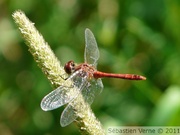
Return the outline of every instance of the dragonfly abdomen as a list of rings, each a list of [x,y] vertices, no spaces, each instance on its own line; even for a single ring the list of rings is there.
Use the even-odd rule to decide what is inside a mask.
[[[146,78],[142,76],[133,74],[118,74],[108,73],[97,71],[95,71],[93,75],[95,79],[96,78],[102,78],[106,77],[113,78],[117,78],[131,80],[146,80]]]

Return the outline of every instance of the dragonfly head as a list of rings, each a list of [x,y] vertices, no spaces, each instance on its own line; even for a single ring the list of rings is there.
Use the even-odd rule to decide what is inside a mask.
[[[70,60],[72,61],[67,62],[64,67],[65,72],[68,74],[70,74],[74,72],[75,70],[75,65],[74,61]]]

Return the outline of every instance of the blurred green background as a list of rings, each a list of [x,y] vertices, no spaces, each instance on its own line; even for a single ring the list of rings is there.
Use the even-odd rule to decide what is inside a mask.
[[[44,37],[51,47],[62,64],[72,59],[78,63],[84,62],[84,32],[85,28],[90,28],[96,37],[100,52],[100,57],[98,66],[98,70],[116,73],[133,73],[143,75],[147,77],[147,81],[131,81],[115,79],[103,79],[104,89],[102,93],[98,95],[92,105],[92,109],[97,117],[102,123],[105,129],[109,126],[125,126],[129,125],[142,126],[180,126],[180,24],[180,0],[81,0],[32,0],[28,1],[24,0],[1,0],[0,3],[0,134],[5,135],[28,135],[37,134],[46,135],[69,134],[79,134],[78,130],[74,123],[64,128],[60,127],[59,120],[64,107],[52,111],[46,112],[42,111],[40,107],[40,102],[42,98],[52,90],[50,84],[37,66],[27,48],[11,16],[14,11],[20,9],[25,13]]]

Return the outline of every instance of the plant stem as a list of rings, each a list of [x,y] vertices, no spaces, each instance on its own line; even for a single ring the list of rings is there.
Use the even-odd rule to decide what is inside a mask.
[[[62,84],[64,80],[63,80],[61,76],[65,74],[65,73],[64,69],[60,66],[60,63],[56,57],[48,44],[43,38],[41,34],[37,31],[34,25],[25,15],[22,11],[18,10],[13,13],[13,18],[19,29],[24,39],[25,40],[30,52],[34,58],[38,65],[42,70],[42,71],[45,75],[52,85],[52,86],[56,88]],[[77,118],[75,121],[79,129],[82,134],[88,134],[92,135],[97,134],[101,135],[105,134],[105,132],[102,127],[101,123],[97,120],[89,105],[84,100],[82,94],[79,94],[78,98],[76,98],[72,103],[71,101],[71,105],[77,116]]]

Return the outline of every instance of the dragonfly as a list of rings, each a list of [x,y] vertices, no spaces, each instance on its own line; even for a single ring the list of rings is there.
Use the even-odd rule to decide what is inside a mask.
[[[73,61],[72,60],[66,63],[64,67],[65,72],[70,75],[69,76],[63,83],[63,84],[48,94],[43,98],[41,102],[41,106],[42,110],[46,111],[53,110],[67,104],[66,108],[63,111],[61,115],[60,122],[61,126],[64,127],[75,121],[77,117],[74,112],[74,110],[71,105],[71,102],[73,102],[81,92],[83,96],[85,101],[91,105],[96,95],[97,95],[101,92],[103,88],[103,84],[101,78],[106,78],[104,77],[112,78],[116,78],[132,80],[146,80],[146,77],[138,75],[132,74],[118,74],[108,73],[102,72],[97,70],[97,63],[100,56],[99,54],[99,50],[94,36],[90,29],[86,28],[85,31],[85,49],[84,58],[85,62],[80,64],[77,64]]]

